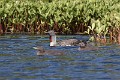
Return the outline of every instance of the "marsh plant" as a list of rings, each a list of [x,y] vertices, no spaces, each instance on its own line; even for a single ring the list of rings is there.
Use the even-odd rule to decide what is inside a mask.
[[[73,34],[82,32],[82,33],[86,32],[87,34],[91,35],[91,39],[95,40],[96,41],[101,41],[103,38],[106,43],[107,39],[106,37],[109,37],[111,42],[120,42],[120,41],[117,40],[120,40],[118,36],[120,35],[120,0],[33,0],[0,0],[0,34],[7,33],[21,33],[25,32],[30,33],[35,33],[44,34],[44,32],[49,30],[52,29],[53,29],[61,34]]]

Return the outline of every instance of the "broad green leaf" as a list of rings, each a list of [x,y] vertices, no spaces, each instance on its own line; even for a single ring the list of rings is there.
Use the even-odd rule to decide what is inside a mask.
[[[92,30],[92,27],[90,26],[88,26],[88,29]]]
[[[92,27],[91,30],[93,31],[95,28],[95,23],[92,23]]]

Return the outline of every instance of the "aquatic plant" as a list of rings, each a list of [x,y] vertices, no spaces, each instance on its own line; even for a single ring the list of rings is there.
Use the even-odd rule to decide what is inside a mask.
[[[110,35],[110,40],[116,42],[118,42],[118,37],[120,30],[120,1],[118,0],[74,0],[33,0],[1,0],[0,3],[0,34],[5,33],[24,33],[22,32],[35,33],[44,34],[44,32],[49,30],[52,29],[53,29],[61,34],[73,34],[81,32],[84,33],[85,31],[93,37],[95,41],[99,41],[104,38],[106,42],[106,36]]]

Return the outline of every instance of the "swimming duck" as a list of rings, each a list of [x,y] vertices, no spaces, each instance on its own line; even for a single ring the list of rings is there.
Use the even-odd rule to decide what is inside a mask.
[[[49,34],[50,38],[50,46],[73,46],[77,45],[82,41],[75,39],[69,39],[63,40],[56,42],[56,35],[54,31],[55,30],[51,30],[47,32]]]
[[[82,42],[78,44],[80,45],[79,46],[78,50],[98,50],[98,47],[94,46],[88,42]]]
[[[40,46],[36,47],[32,47],[37,50],[38,50],[37,54],[38,56],[43,55],[63,55],[65,53],[63,51],[57,50],[46,50],[42,47],[44,46]]]

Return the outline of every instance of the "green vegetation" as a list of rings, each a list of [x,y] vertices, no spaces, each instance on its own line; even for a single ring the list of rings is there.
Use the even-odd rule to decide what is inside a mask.
[[[110,40],[113,41],[117,42],[118,40],[118,36],[120,33],[120,0],[1,0],[0,3],[0,23],[1,21],[0,28],[0,34],[9,32],[11,33],[22,32],[39,33],[41,34],[48,30],[53,29],[61,34],[73,34],[79,32],[84,32],[84,31],[89,34],[92,35],[92,38],[97,41],[101,41],[101,39],[105,39],[106,41],[106,35],[110,36]]]

